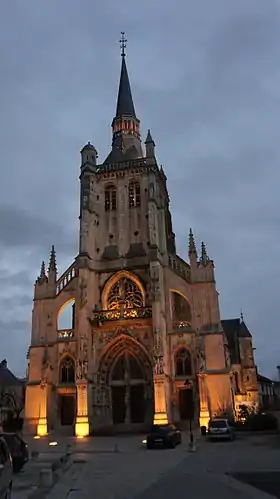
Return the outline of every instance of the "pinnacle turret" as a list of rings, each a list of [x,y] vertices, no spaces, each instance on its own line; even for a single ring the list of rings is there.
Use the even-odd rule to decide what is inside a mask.
[[[210,261],[209,257],[207,253],[206,246],[204,242],[202,242],[201,245],[201,256],[200,260],[202,263],[202,264],[206,266],[209,261]]]
[[[56,255],[54,245],[53,245],[51,249],[49,265],[48,272],[49,276],[51,274],[57,275],[56,257]]]
[[[45,265],[44,259],[41,264],[40,276],[40,280],[43,281],[47,279]]]
[[[155,143],[153,139],[149,128],[148,131],[147,136],[145,141],[146,151],[146,157],[149,158],[150,158],[155,156]]]
[[[197,253],[195,241],[192,229],[190,227],[189,236],[189,256],[194,255],[197,257]]]

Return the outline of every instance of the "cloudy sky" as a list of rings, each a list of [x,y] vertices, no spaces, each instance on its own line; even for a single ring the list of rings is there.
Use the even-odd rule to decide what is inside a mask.
[[[114,114],[120,66],[118,41],[121,31],[125,30],[128,38],[127,59],[136,111],[141,121],[142,135],[150,127],[157,146],[157,157],[167,173],[179,254],[187,257],[188,231],[192,225],[198,244],[203,239],[216,265],[216,274],[223,318],[239,317],[242,306],[245,320],[254,336],[257,362],[264,375],[273,376],[280,360],[279,323],[280,291],[280,220],[279,197],[280,169],[280,0],[147,0],[137,1],[47,0],[11,0],[0,4],[0,158],[1,170],[0,193],[0,358],[7,357],[9,365],[19,376],[24,373],[30,332],[33,286],[42,259],[48,259],[51,244],[56,244],[60,272],[70,264],[77,251],[79,192],[79,150],[89,140],[97,147],[101,160],[108,154],[111,138],[110,124]]]

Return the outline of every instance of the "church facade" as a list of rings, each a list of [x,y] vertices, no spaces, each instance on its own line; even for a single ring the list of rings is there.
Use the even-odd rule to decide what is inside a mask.
[[[25,431],[33,434],[44,435],[53,430],[74,429],[76,436],[84,436],[94,432],[135,431],[146,429],[153,423],[177,422],[187,420],[192,412],[198,424],[207,424],[210,416],[234,413],[235,391],[227,339],[221,323],[218,293],[216,287],[213,261],[209,257],[203,242],[198,255],[193,232],[189,233],[189,262],[184,261],[177,253],[170,211],[166,177],[162,167],[157,164],[154,141],[149,130],[143,146],[140,136],[140,122],[135,112],[124,52],[122,52],[121,71],[116,113],[112,123],[112,148],[106,159],[99,163],[97,149],[89,143],[81,150],[80,185],[80,227],[79,252],[73,263],[61,276],[57,276],[56,255],[53,246],[47,272],[43,261],[40,274],[35,284],[31,342],[28,354],[29,369],[26,392]],[[72,324],[68,329],[58,329],[58,318],[66,306],[72,306]]]

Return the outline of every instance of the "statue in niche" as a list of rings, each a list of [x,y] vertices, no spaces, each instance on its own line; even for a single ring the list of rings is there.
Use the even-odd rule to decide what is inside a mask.
[[[88,379],[87,378],[88,368],[88,364],[86,360],[78,360],[76,364],[76,376],[78,380]]]
[[[154,186],[155,185],[151,184],[149,186],[149,199],[154,199]]]
[[[82,276],[79,288],[80,290],[80,303],[81,309],[87,302],[87,282],[85,278],[83,277]]]
[[[152,301],[156,301],[160,299],[161,294],[160,289],[160,278],[159,269],[156,267],[152,267],[150,271],[150,283],[151,295]]]
[[[160,375],[164,374],[164,367],[163,356],[161,355],[157,357],[155,357],[154,372],[155,375]]]
[[[198,356],[199,366],[199,372],[203,372],[206,368],[205,348],[204,342],[204,338],[200,336],[199,341],[199,352]]]
[[[88,348],[87,345],[87,337],[84,335],[83,334],[80,338],[80,345],[79,358],[80,360],[84,360],[87,359]]]

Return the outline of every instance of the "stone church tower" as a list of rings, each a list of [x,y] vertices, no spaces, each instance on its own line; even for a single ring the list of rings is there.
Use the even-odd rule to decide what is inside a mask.
[[[153,423],[177,422],[188,419],[193,400],[196,421],[204,425],[212,414],[231,413],[233,400],[227,345],[221,324],[213,261],[209,258],[204,243],[198,256],[192,230],[189,235],[189,264],[177,255],[165,173],[157,163],[154,140],[149,130],[143,147],[140,135],[140,122],[135,111],[126,63],[123,39],[120,82],[115,116],[112,122],[112,148],[105,161],[99,163],[97,149],[89,143],[81,150],[80,187],[80,229],[79,252],[73,264],[58,279],[55,250],[53,246],[47,274],[43,263],[35,288],[31,343],[29,350],[29,375],[26,393],[25,430],[34,434],[43,435],[52,430],[61,431],[73,428],[78,437],[94,432],[130,431],[148,428]],[[58,318],[67,304],[72,310],[72,323],[68,329],[58,329]]]

